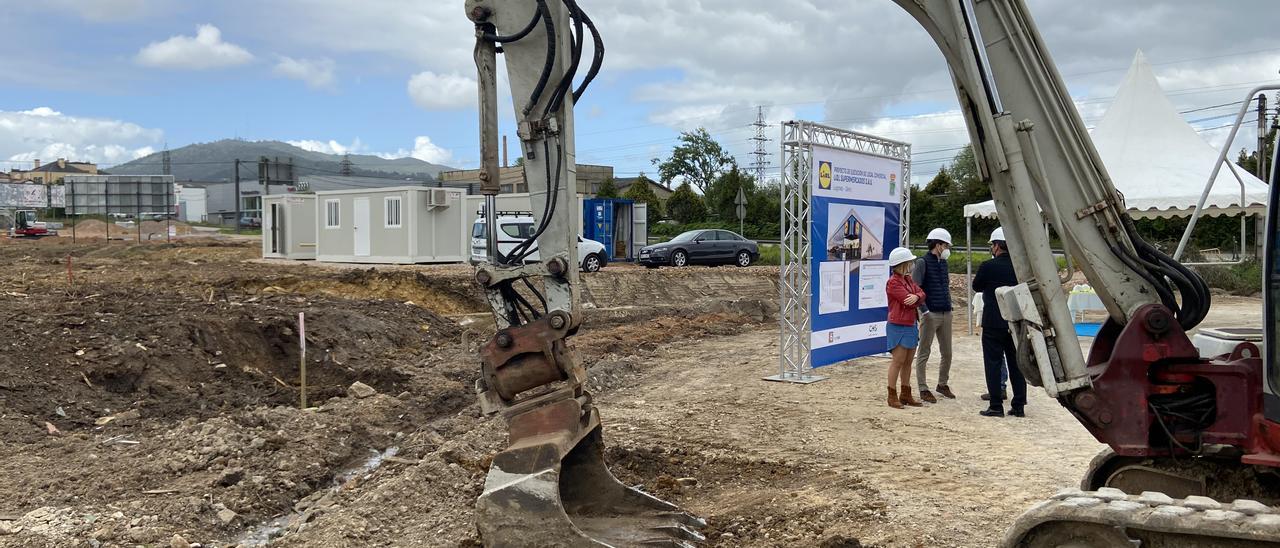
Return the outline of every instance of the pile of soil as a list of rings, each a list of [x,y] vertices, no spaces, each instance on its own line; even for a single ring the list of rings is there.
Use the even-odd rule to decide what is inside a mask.
[[[492,454],[506,443],[502,420],[480,416],[473,389],[480,362],[474,350],[493,332],[491,323],[476,319],[489,309],[466,268],[337,269],[257,261],[257,245],[214,241],[162,243],[98,243],[55,240],[0,246],[0,303],[7,332],[0,344],[0,458],[10,464],[0,484],[0,546],[32,546],[169,544],[174,536],[208,545],[279,543],[284,546],[393,544],[474,545],[477,540],[471,511]],[[604,287],[573,344],[590,373],[590,388],[605,393],[632,385],[655,366],[664,348],[771,323],[775,302],[744,298],[771,278],[732,270],[709,281],[674,270],[644,281],[619,268],[618,280],[605,273],[588,276],[587,287]],[[300,390],[297,312],[306,313],[309,409],[298,409]]]
[[[109,228],[109,234],[112,239],[117,237],[125,238],[130,236],[137,238],[139,231],[143,240],[162,238],[169,234],[170,226],[174,231],[175,235],[182,236],[188,235],[194,232],[191,226],[183,222],[173,221],[168,222],[162,221],[144,221],[139,225],[125,227],[112,223]],[[59,234],[65,236],[71,236],[73,229],[73,223],[76,238],[108,238],[108,224],[104,221],[93,219],[87,219],[67,223]]]

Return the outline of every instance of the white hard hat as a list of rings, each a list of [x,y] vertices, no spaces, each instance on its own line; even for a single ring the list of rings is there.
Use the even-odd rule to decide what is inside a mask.
[[[1004,232],[1002,227],[999,227],[993,231],[989,240],[989,243],[1000,241],[1005,241],[1005,237]]]
[[[916,259],[916,257],[909,248],[902,247],[898,247],[890,253],[888,261],[890,267],[895,267],[902,263],[911,261]]]
[[[935,228],[928,233],[925,240],[938,240],[950,245],[952,244],[952,239],[950,234],[945,228]]]

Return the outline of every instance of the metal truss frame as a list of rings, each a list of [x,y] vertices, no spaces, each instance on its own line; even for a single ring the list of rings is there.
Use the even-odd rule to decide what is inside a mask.
[[[764,380],[809,384],[827,378],[813,373],[810,361],[811,341],[811,310],[812,280],[810,262],[813,251],[811,237],[811,197],[813,146],[820,146],[896,159],[903,162],[900,239],[901,245],[907,245],[909,232],[911,148],[909,144],[867,134],[804,121],[789,121],[781,125],[781,163],[782,167],[780,221],[781,235],[779,373]]]

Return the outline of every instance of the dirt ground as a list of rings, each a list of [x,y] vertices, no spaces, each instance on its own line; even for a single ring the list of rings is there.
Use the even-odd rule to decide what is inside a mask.
[[[502,421],[481,417],[471,387],[478,370],[477,346],[493,332],[468,267],[352,267],[260,260],[255,242],[187,239],[174,244],[72,243],[62,238],[0,244],[0,311],[6,331],[0,349],[0,546],[260,546],[476,546],[472,508],[490,459],[506,439]],[[1074,486],[1099,445],[1043,392],[1032,391],[1026,419],[980,418],[982,383],[977,337],[964,335],[964,315],[956,317],[957,347],[951,383],[959,398],[918,409],[892,410],[883,405],[885,359],[869,358],[820,370],[829,380],[806,386],[763,382],[777,367],[777,268],[648,270],[614,265],[584,278],[587,317],[575,344],[587,366],[605,425],[608,458],[616,474],[707,519],[710,546],[992,546],[1020,511],[1060,488]],[[1206,326],[1260,319],[1261,300],[1219,297]],[[310,409],[299,409],[298,312],[305,312]]]

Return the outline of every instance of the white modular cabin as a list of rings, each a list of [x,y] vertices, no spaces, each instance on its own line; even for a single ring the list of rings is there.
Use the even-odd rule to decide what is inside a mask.
[[[465,189],[411,186],[372,189],[321,191],[315,193],[316,260],[327,262],[399,264],[464,262],[468,257],[467,243],[472,217],[466,212]]]
[[[262,257],[267,258],[278,258],[300,260],[311,260],[316,258],[317,240],[317,230],[315,196],[310,194],[284,194],[263,196],[262,239]]]

